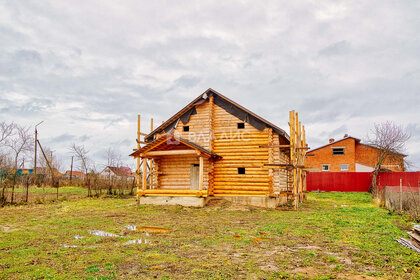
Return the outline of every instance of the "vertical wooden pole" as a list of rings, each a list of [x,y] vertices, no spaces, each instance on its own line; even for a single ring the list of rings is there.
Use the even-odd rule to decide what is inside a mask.
[[[301,169],[302,163],[302,150],[303,152],[302,145],[302,126],[300,120],[298,123],[298,150],[297,152],[299,160],[298,161],[299,185],[299,202],[301,203],[303,200],[303,195],[302,197],[303,190],[303,186],[302,167]]]
[[[72,183],[73,169],[73,155],[71,159],[71,163],[70,178],[70,185]]]
[[[402,214],[402,178],[400,178],[400,211]]]
[[[153,118],[151,118],[151,133],[153,130]]]
[[[154,188],[153,187],[153,179],[154,173],[153,175],[154,165],[154,161],[153,159],[149,159],[149,163],[148,166],[150,174],[149,175],[150,189]],[[152,132],[154,128],[153,125],[153,118],[151,118],[151,131],[149,132]]]
[[[306,127],[302,126],[302,140],[303,146],[305,149],[301,150],[303,151],[302,166],[305,167],[306,162],[306,146],[307,148],[306,139],[305,128]],[[304,169],[303,174],[303,189],[304,195],[303,193],[303,198],[306,199],[306,190],[307,192],[306,183],[306,172]]]
[[[270,164],[274,163],[274,159],[273,134],[272,128],[269,128],[268,143],[268,163]],[[272,168],[270,168],[269,170],[268,168],[269,184],[269,188],[268,193],[267,195],[271,196],[273,193],[274,173]]]
[[[418,181],[418,190],[419,202],[419,206],[420,204],[420,181]]]
[[[33,169],[34,178],[35,180],[33,181],[37,182],[37,137],[38,131],[37,133],[37,129],[35,126],[35,139],[34,156],[34,171]]]
[[[290,157],[289,161],[290,160],[289,164],[293,164],[293,111],[290,111],[289,114],[289,122],[290,134],[289,132],[290,138]],[[291,171],[291,175],[289,179],[290,182],[291,180],[291,189],[293,195],[294,189],[294,185],[293,187],[294,182],[293,177],[293,168]]]
[[[140,190],[140,157],[137,157],[137,162],[136,179],[136,188],[137,186],[136,199],[137,203],[139,203],[139,194],[138,194]],[[138,116],[137,133],[137,150],[141,149],[140,148],[140,118],[141,118],[139,114]]]
[[[297,147],[298,143],[298,113],[294,111],[294,121],[293,119],[294,126],[294,177],[295,185],[294,183],[295,188],[294,207],[296,211],[298,206],[299,192],[299,186],[298,173],[297,162],[298,156],[297,151],[298,151]]]
[[[201,191],[203,190],[204,176],[204,159],[201,155],[199,158],[199,190]]]
[[[142,167],[142,188],[144,192],[146,190],[147,178],[147,163],[146,158],[143,158]]]
[[[214,111],[214,97],[210,95],[209,100],[210,109],[209,116],[209,124],[210,128],[209,137],[209,149],[212,153],[214,149],[214,143],[215,139],[214,134],[214,125],[215,119],[214,121],[215,116]],[[214,193],[214,161],[211,159],[209,159],[209,170],[208,187],[207,194],[209,195],[213,195]]]

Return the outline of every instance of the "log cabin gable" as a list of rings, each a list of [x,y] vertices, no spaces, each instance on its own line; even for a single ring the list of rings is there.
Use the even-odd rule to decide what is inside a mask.
[[[258,130],[263,135],[267,134],[267,129],[272,129],[274,135],[278,135],[281,143],[289,143],[289,137],[285,131],[248,110],[212,89],[208,89],[189,104],[145,137],[145,140],[149,142],[162,136],[167,133],[175,135],[193,142],[207,149],[212,150],[212,140],[215,135],[214,129],[214,125],[216,121],[226,125],[227,135],[218,135],[224,137],[232,137],[236,134],[242,134],[250,129],[258,134]],[[213,111],[220,111],[222,108],[227,114],[216,119]]]

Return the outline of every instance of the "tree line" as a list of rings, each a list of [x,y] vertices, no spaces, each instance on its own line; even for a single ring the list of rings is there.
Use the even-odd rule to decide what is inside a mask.
[[[91,158],[88,150],[82,145],[72,144],[68,150],[72,157],[72,164],[70,170],[79,171],[84,175],[80,176],[68,176],[71,174],[61,174],[60,170],[63,170],[63,163],[61,159],[54,155],[51,148],[42,146],[41,142],[34,137],[30,126],[23,126],[13,122],[8,122],[2,121],[0,124],[0,206],[17,203],[16,192],[18,190],[21,197],[20,202],[28,202],[33,193],[29,191],[31,187],[45,191],[45,188],[52,187],[56,189],[55,199],[59,199],[59,193],[60,187],[67,186],[79,186],[87,189],[87,195],[90,197],[105,194],[113,195],[134,194],[135,180],[133,176],[121,174],[117,176],[101,174],[97,164]],[[124,163],[121,156],[117,151],[110,147],[106,152],[107,162],[101,166],[121,167]],[[36,164],[37,168],[28,169],[24,169],[25,166],[35,166]]]

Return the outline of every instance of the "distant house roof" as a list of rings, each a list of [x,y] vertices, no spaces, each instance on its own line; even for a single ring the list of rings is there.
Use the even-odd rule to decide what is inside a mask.
[[[131,169],[128,167],[119,167],[107,166],[104,170],[108,169],[117,176],[122,176],[120,177],[126,176],[130,176],[131,174]]]
[[[163,131],[167,132],[176,126],[179,119],[184,123],[186,123],[191,115],[195,114],[195,106],[206,102],[210,96],[213,96],[215,104],[221,107],[233,115],[250,124],[259,130],[269,127],[289,141],[289,135],[282,129],[240,105],[216,91],[210,88],[209,88],[190,103],[158,127],[145,137],[145,141],[152,141],[154,135]]]
[[[47,167],[37,167],[36,172],[37,170],[37,174],[39,174],[50,175],[50,169]],[[58,175],[60,176],[63,174],[59,172],[56,168],[52,168],[54,175]]]
[[[314,151],[334,144],[340,142],[344,140],[351,139],[349,138],[355,139],[355,141],[359,143],[361,140],[355,137],[349,136],[347,137],[345,137],[339,140],[334,141],[325,145],[318,147],[308,151],[307,153],[313,152]]]
[[[380,149],[377,147],[376,147],[373,145],[362,143],[359,142],[362,141],[358,138],[350,136],[348,136],[343,138],[332,142],[327,144],[313,149],[308,151],[307,153],[309,153],[322,148],[332,145],[337,143],[351,138],[355,140],[355,142],[361,145],[368,146],[376,149]],[[395,153],[404,157],[408,156],[407,155],[400,153]]]
[[[68,169],[65,173],[65,175],[71,176],[70,175],[71,172],[72,176],[80,177],[84,177],[82,176],[86,175],[82,172],[78,171],[72,171],[72,172],[69,170]]]

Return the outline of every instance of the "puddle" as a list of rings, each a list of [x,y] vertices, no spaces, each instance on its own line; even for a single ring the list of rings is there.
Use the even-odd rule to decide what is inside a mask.
[[[256,243],[265,242],[269,241],[269,238],[263,238],[257,237],[253,237],[252,241]]]
[[[16,231],[17,229],[10,226],[4,225],[2,226],[0,226],[0,232],[9,232]]]
[[[149,242],[145,239],[133,239],[135,240],[130,240],[122,244],[125,245],[140,244],[146,244]]]
[[[135,231],[137,227],[134,225],[128,225],[124,227],[128,229],[128,230]]]
[[[146,232],[146,234],[151,233],[167,233],[172,231],[172,229],[161,228],[157,227],[140,227],[133,225],[127,225],[126,228],[133,231],[139,231]]]
[[[63,247],[66,248],[76,248],[79,246],[73,245],[71,245],[63,244]]]
[[[76,235],[75,234],[74,239],[79,240],[84,238],[84,236]]]
[[[89,246],[81,245],[83,246],[73,245],[63,244],[62,246],[65,248],[77,248],[81,247],[88,248],[97,248],[97,246],[93,245]]]
[[[89,233],[93,235],[104,237],[119,237],[119,235],[114,234],[99,230],[90,230]]]

